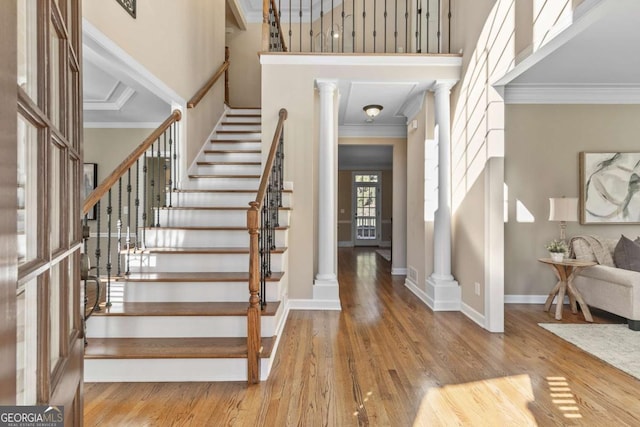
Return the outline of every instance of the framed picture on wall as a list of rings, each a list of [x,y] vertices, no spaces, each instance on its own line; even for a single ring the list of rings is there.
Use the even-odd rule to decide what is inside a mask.
[[[640,152],[580,152],[580,220],[582,224],[640,224]]]
[[[136,0],[116,0],[135,20],[136,17]]]
[[[84,163],[83,174],[83,195],[82,200],[84,201],[88,196],[97,186],[97,163]],[[95,206],[87,213],[87,218],[90,220],[95,220],[97,216],[97,206]]]

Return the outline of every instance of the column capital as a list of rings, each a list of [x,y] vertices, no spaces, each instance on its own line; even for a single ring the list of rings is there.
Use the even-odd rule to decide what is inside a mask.
[[[447,94],[449,94],[452,88],[457,82],[458,81],[444,80],[437,80],[434,84],[432,89],[435,93],[444,92],[446,91]]]
[[[337,90],[338,81],[333,79],[316,79],[315,82],[317,88],[321,91],[328,92],[332,92],[336,90]]]

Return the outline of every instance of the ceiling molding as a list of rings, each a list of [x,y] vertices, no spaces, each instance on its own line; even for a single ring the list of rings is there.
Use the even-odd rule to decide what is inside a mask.
[[[425,95],[426,91],[419,91],[408,98],[403,105],[400,110],[400,114],[407,118],[407,123],[413,120],[417,114],[421,111],[424,103]]]
[[[640,85],[542,85],[532,84],[530,85],[509,85],[505,87],[504,99],[506,104],[640,104]]]
[[[407,129],[406,125],[377,125],[374,123],[371,124],[361,125],[343,125],[339,126],[338,134],[340,138],[345,137],[356,137],[379,138],[406,138],[407,134]]]
[[[135,95],[136,91],[132,87],[125,86],[125,87],[117,98],[113,101],[89,101],[83,103],[83,110],[102,111],[118,111],[122,109],[131,99]],[[125,85],[121,82],[117,82],[116,86]],[[110,95],[109,99],[111,99],[115,91],[112,91]]]

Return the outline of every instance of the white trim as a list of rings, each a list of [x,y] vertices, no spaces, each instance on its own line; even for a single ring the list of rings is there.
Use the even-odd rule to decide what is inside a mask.
[[[353,248],[354,246],[352,241],[338,241],[338,247],[349,248]]]
[[[260,55],[260,63],[263,65],[331,65],[354,66],[391,66],[395,67],[410,66],[458,67],[462,67],[462,55],[412,55],[390,54],[362,55],[343,55],[304,53],[293,55],[288,53],[268,52],[262,52]],[[449,81],[453,86],[459,79],[443,79],[442,82]]]
[[[640,85],[624,85],[620,84],[602,85],[570,85],[564,84],[560,85],[546,84],[519,84],[517,85],[508,85],[505,89],[504,100],[506,104],[640,104]]]
[[[486,320],[484,315],[480,313],[470,306],[463,301],[461,304],[461,312],[481,327],[485,329]]]
[[[485,174],[484,229],[485,241],[484,280],[484,327],[491,332],[504,332],[504,243],[504,157],[490,157],[485,164]]]
[[[426,305],[433,310],[434,303],[432,299],[428,296],[426,292],[419,288],[412,280],[407,277],[404,284],[405,286]]]
[[[395,125],[387,125],[365,124],[363,125],[340,125],[338,133],[340,138],[346,137],[347,138],[361,137],[374,138],[406,138],[407,134],[407,124]]]
[[[461,288],[457,281],[448,279],[441,279],[432,274],[425,282],[426,292],[433,305],[430,307],[435,311],[460,311],[461,307]]]
[[[505,301],[504,299],[505,304],[545,304],[548,295],[524,295],[510,294],[505,296]],[[565,296],[565,304],[569,303],[568,296]]]
[[[93,101],[83,102],[83,110],[100,111],[119,111],[133,96],[137,92],[132,88],[128,86],[125,88],[117,99],[111,102],[105,101]],[[120,83],[116,84],[119,85]]]
[[[154,129],[158,128],[161,124],[161,122],[83,122],[83,128],[111,129],[133,129],[137,128],[144,129]]]
[[[404,275],[405,277],[407,274],[407,268],[400,268],[392,267],[391,271],[391,275],[395,275],[400,276]]]
[[[274,333],[276,337],[272,350],[271,355],[267,360],[266,369],[261,369],[260,376],[261,374],[261,381],[266,381],[270,374],[272,367],[279,345],[281,337],[282,337],[284,328],[286,324],[290,310],[290,306],[289,301],[285,295],[282,299],[284,312],[283,312],[279,322],[276,326]],[[265,361],[264,357],[261,361]]]
[[[340,301],[330,300],[301,299],[289,299],[288,301],[290,310],[321,310],[340,311],[341,309]]]

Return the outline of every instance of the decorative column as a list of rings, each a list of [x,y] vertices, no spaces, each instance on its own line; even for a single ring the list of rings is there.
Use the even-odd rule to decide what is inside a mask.
[[[434,272],[427,280],[427,294],[432,303],[431,308],[435,311],[455,311],[460,310],[461,296],[461,291],[451,272],[451,149],[450,130],[451,126],[450,115],[450,91],[454,83],[446,82],[436,82],[435,89],[435,123],[438,128],[438,208],[435,213],[434,228]]]
[[[337,155],[337,123],[335,119],[335,105],[337,86],[337,82],[333,80],[318,79],[316,81],[320,99],[318,184],[318,270],[314,284],[314,299],[337,301],[339,306],[338,284],[337,277],[337,215],[336,211],[337,191],[336,177],[337,173],[336,163]]]

